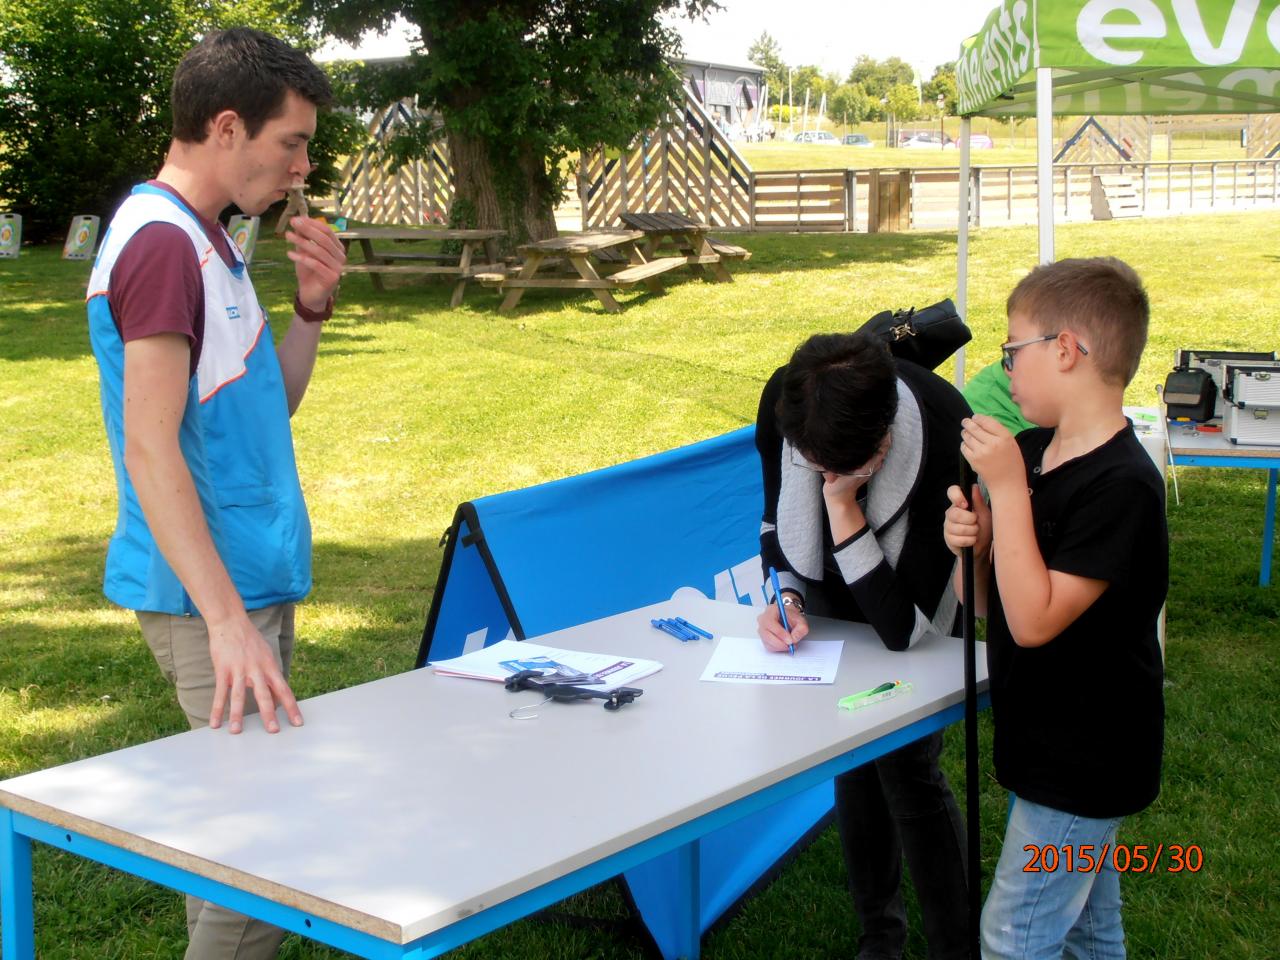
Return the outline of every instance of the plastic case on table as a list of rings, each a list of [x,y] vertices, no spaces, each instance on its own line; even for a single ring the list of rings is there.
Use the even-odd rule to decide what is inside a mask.
[[[1175,356],[1175,370],[1192,370],[1201,369],[1208,372],[1217,388],[1211,412],[1204,419],[1211,419],[1225,416],[1225,404],[1220,402],[1228,387],[1230,381],[1225,372],[1228,365],[1236,366],[1276,364],[1280,359],[1274,351],[1235,351],[1204,349],[1178,349]]]
[[[1225,406],[1224,427],[1231,443],[1280,446],[1280,365],[1238,367],[1229,364],[1226,369],[1227,388],[1224,392]]]

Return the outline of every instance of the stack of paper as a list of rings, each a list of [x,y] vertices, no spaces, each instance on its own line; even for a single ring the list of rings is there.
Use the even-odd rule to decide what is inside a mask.
[[[663,665],[656,661],[558,649],[522,641],[504,640],[479,650],[453,659],[431,663],[436,674],[503,682],[507,677],[524,670],[536,670],[550,679],[607,691],[633,683],[660,670]]]

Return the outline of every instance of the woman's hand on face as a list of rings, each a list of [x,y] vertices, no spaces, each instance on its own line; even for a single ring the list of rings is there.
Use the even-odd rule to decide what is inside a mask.
[[[792,606],[787,607],[787,615],[791,630],[789,635],[782,625],[777,603],[768,605],[757,619],[758,633],[765,647],[773,652],[788,652],[790,646],[799,642],[807,635],[809,629],[805,615]]]
[[[891,446],[892,434],[887,432],[875,453],[862,465],[853,472],[846,474],[838,474],[830,472],[824,472],[823,496],[829,503],[855,501],[859,491],[868,484],[873,476],[882,468]]]

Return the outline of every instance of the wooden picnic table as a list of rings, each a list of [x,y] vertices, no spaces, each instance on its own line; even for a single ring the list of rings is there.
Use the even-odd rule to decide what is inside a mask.
[[[515,278],[496,273],[483,275],[480,280],[487,285],[500,286],[506,294],[499,309],[506,313],[518,304],[527,288],[590,289],[610,313],[621,309],[610,291],[643,282],[654,291],[661,289],[656,277],[671,269],[685,265],[684,256],[652,259],[645,256],[636,245],[646,237],[642,230],[604,230],[560,236],[524,245],[518,248],[524,263]],[[536,277],[549,258],[560,258],[568,261],[578,275]],[[624,258],[627,265],[620,271],[602,277],[594,262],[610,262]]]
[[[506,270],[498,257],[497,240],[504,236],[504,231],[497,229],[459,229],[412,227],[363,227],[339,231],[336,235],[348,251],[352,242],[358,242],[363,253],[363,262],[347,262],[343,273],[368,273],[376,291],[384,290],[382,276],[390,274],[436,275],[455,278],[450,307],[461,305],[468,280],[480,274]],[[455,242],[461,243],[460,253],[388,250],[385,244],[390,242],[423,241]],[[375,241],[384,244],[380,249],[374,250]]]
[[[706,267],[710,268],[712,280],[729,283],[733,279],[724,265],[726,259],[750,259],[750,253],[743,248],[721,242],[709,237],[710,226],[676,212],[623,212],[620,216],[622,223],[629,228],[642,231],[645,235],[643,251],[647,259],[653,259],[657,254],[660,245],[667,241],[684,259],[696,276],[706,277]]]

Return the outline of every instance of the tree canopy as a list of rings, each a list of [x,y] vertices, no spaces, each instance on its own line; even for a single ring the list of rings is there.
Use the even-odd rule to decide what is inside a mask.
[[[926,104],[934,104],[940,94],[944,100],[944,114],[953,115],[957,113],[958,103],[958,89],[954,61],[937,66],[933,75],[929,81],[922,85],[921,91],[922,99]]]
[[[911,66],[897,57],[890,57],[882,61],[864,55],[859,57],[847,78],[847,82],[860,84],[868,95],[876,101],[888,96],[891,89],[900,85],[914,85],[915,73]]]
[[[715,7],[714,0],[502,0],[481,4],[459,0],[308,0],[307,6],[327,32],[353,43],[367,30],[384,30],[398,15],[418,28],[421,45],[400,63],[361,70],[358,81],[365,104],[373,109],[403,97],[416,97],[420,107],[439,110],[444,128],[425,122],[405,130],[390,147],[399,159],[423,155],[435,138],[448,139],[457,192],[452,216],[455,223],[505,228],[513,240],[554,234],[553,208],[564,187],[563,162],[570,152],[605,146],[624,148],[640,133],[655,126],[680,95],[682,81],[667,62],[680,51],[679,35],[658,16],[667,13],[695,16]]]
[[[855,123],[870,119],[877,120],[892,112],[898,119],[910,120],[935,109],[938,93],[944,95],[946,113],[955,114],[957,97],[954,62],[937,66],[930,82],[918,87],[914,68],[897,56],[881,60],[865,55],[859,57],[845,80],[814,65],[790,66],[784,58],[782,48],[768,31],[763,31],[748,50],[747,58],[763,68],[773,102],[779,105],[779,118],[787,111],[789,86],[798,112],[802,106],[807,91],[812,109],[816,107],[824,93],[827,97],[828,114],[842,122]]]
[[[107,217],[133,184],[156,173],[170,140],[169,88],[174,69],[186,50],[210,29],[240,25],[255,26],[304,47],[310,42],[304,20],[291,0],[0,0],[0,156],[0,197],[24,218],[27,237],[40,239],[64,233],[72,215],[86,213]],[[345,147],[342,117],[323,116],[310,152],[321,165],[319,179],[332,177],[335,154]]]
[[[780,48],[777,41],[765,30],[750,46],[747,53],[748,60],[763,69],[765,81],[769,87],[771,99],[779,101],[781,93],[785,92],[787,84],[787,64],[782,60]]]

